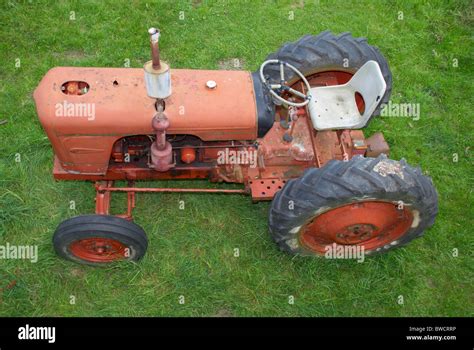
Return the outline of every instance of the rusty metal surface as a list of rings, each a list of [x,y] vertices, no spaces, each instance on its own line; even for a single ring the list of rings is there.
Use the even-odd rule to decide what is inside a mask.
[[[150,41],[151,55],[153,64],[152,65],[153,69],[158,70],[161,68],[160,58],[159,45],[159,40],[160,32],[158,29],[151,27],[148,31],[148,32],[150,36]]]
[[[95,213],[99,215],[110,215],[110,208],[111,198],[112,192],[108,190],[114,186],[114,181],[97,181],[95,184],[96,192],[96,196],[95,200],[96,204],[96,208]],[[123,214],[116,214],[115,216],[123,218],[129,220],[133,220],[132,213],[135,206],[135,192],[127,192],[127,212]],[[129,185],[133,185],[133,182],[129,182]]]
[[[34,94],[38,116],[64,169],[85,173],[105,174],[113,143],[125,135],[152,135],[151,118],[156,113],[155,100],[147,96],[142,69],[120,68],[86,68],[58,67],[50,70],[41,81]],[[256,105],[250,73],[241,71],[220,71],[179,69],[172,72],[173,95],[166,100],[165,109],[170,122],[168,134],[186,134],[195,135],[205,141],[218,140],[254,140],[257,135],[257,118]],[[57,116],[57,106],[66,102],[68,106],[94,106],[95,116],[90,118],[77,116]],[[67,81],[81,81],[89,83],[90,89],[84,95],[67,95],[61,91],[61,86]],[[217,88],[210,90],[205,86],[208,80],[217,81]]]
[[[53,175],[56,180],[86,180],[90,181],[111,180],[160,180],[183,179],[205,179],[209,178],[214,167],[196,167],[192,165],[178,169],[172,169],[166,172],[158,172],[151,168],[139,167],[135,165],[126,163],[105,167],[105,174],[86,173],[88,172],[80,173],[71,172],[64,169],[56,156],[55,158],[53,170]]]
[[[96,195],[96,208],[95,213],[99,215],[114,215],[129,220],[133,220],[133,210],[136,206],[135,199],[136,193],[211,193],[234,194],[248,194],[248,189],[211,189],[189,188],[161,188],[139,187],[135,187],[133,181],[128,181],[128,187],[114,187],[114,181],[98,181],[95,183]],[[126,213],[120,214],[114,214],[110,212],[111,197],[113,192],[125,192],[127,195],[127,209]]]
[[[320,166],[324,166],[329,160],[334,159],[342,159],[342,154],[339,145],[339,140],[336,132],[330,131],[320,131],[315,133],[315,147],[318,158],[318,162]]]
[[[249,180],[249,186],[251,190],[251,195],[254,200],[270,200],[274,198],[275,193],[282,189],[286,182],[286,180],[276,178],[272,179],[267,179]]]
[[[289,113],[281,108],[277,109],[278,120],[264,137],[257,139],[256,110],[250,74],[246,72],[173,70],[173,95],[166,100],[165,109],[169,122],[169,127],[165,128],[167,134],[185,134],[199,136],[204,143],[190,146],[186,144],[177,147],[174,154],[175,158],[186,157],[187,161],[166,171],[157,171],[148,165],[145,158],[135,163],[124,163],[124,154],[117,140],[134,135],[151,135],[156,133],[158,143],[152,142],[161,150],[167,141],[159,131],[164,128],[152,128],[152,117],[156,112],[154,99],[147,97],[141,69],[55,68],[47,74],[35,92],[35,98],[40,119],[53,145],[56,156],[53,173],[56,179],[101,181],[96,198],[97,213],[108,213],[111,192],[128,192],[128,212],[121,217],[130,218],[134,203],[134,192],[190,192],[251,194],[253,200],[271,200],[289,179],[301,176],[307,168],[324,166],[331,159],[347,160],[356,155],[362,155],[367,152],[367,156],[389,149],[382,136],[376,134],[367,140],[361,130],[315,131],[304,108]],[[112,180],[161,180],[166,179],[208,179],[214,182],[226,182],[243,183],[246,189],[239,190],[154,188],[113,187]],[[92,121],[82,118],[61,118],[54,115],[54,104],[66,99],[70,102],[96,103],[96,118]],[[257,164],[217,164],[218,153],[228,148],[253,150],[257,151]],[[90,84],[90,90],[80,95],[66,95],[60,90],[66,81],[81,81]],[[130,154],[140,157],[149,148],[145,144],[129,148]],[[339,83],[336,76],[314,77],[319,84]],[[210,80],[218,82],[215,89],[206,88],[206,83]],[[289,129],[279,119],[289,119]],[[139,136],[149,141],[149,136]]]
[[[352,152],[352,156],[357,155],[365,155],[366,152],[368,148],[368,145],[364,135],[362,131],[360,130],[350,130],[349,133],[350,145]]]
[[[286,165],[303,162],[309,165],[314,164],[314,150],[311,143],[310,130],[307,125],[306,121],[306,117],[301,117],[292,125],[292,138],[290,142],[284,142],[284,134],[289,132],[290,130],[286,129],[276,122],[267,134],[260,140],[259,152],[261,152],[264,158],[266,166],[277,165]]]
[[[389,156],[389,146],[385,140],[383,134],[379,132],[375,133],[370,137],[366,139],[366,142],[368,146],[366,154],[367,157],[376,157],[381,154],[383,153]]]
[[[363,246],[366,251],[374,250],[398,239],[406,233],[413,221],[413,215],[408,206],[401,209],[398,208],[396,203],[380,201],[360,201],[333,208],[315,217],[301,228],[300,235],[300,240],[304,246],[317,254],[322,255],[326,252],[326,246],[334,244],[341,245],[354,245]]]
[[[149,188],[127,187],[111,187],[106,189],[106,191],[115,192],[134,192],[139,193],[137,192],[171,193],[216,193],[239,194],[248,194],[248,190],[232,189],[211,189],[189,188]]]
[[[168,170],[174,166],[173,162],[173,158],[172,147],[171,143],[166,140],[166,131],[169,127],[170,123],[166,115],[163,111],[163,107],[159,104],[158,111],[152,121],[152,126],[156,133],[156,137],[155,142],[152,143],[150,151],[151,155],[151,164],[155,170],[163,172]]]

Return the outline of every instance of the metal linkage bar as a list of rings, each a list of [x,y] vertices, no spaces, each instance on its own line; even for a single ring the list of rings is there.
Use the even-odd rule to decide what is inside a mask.
[[[180,193],[219,193],[240,194],[248,194],[248,190],[228,189],[208,189],[186,188],[187,189],[181,188],[148,188],[126,187],[111,187],[106,189],[106,191],[115,192],[139,192],[162,193],[175,193],[173,192]]]
[[[245,189],[209,189],[187,188],[143,188],[133,187],[134,182],[129,182],[129,187],[114,187],[114,181],[99,181],[95,183],[96,193],[96,214],[103,215],[110,215],[110,204],[112,192],[127,192],[127,213],[116,215],[116,216],[131,220],[133,219],[132,213],[135,206],[135,195],[137,192],[144,193],[213,193],[236,194],[247,194],[250,192]]]

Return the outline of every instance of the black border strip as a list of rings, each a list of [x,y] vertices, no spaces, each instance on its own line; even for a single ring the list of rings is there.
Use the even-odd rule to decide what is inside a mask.
[[[425,346],[432,348],[438,346],[454,348],[461,344],[474,344],[474,335],[472,318],[320,318],[119,318],[49,318],[21,318],[0,318],[0,349],[20,348],[41,345],[52,347],[63,347],[67,345],[87,345],[121,343],[143,339],[145,341],[166,336],[184,337],[189,336],[295,336],[299,338],[306,335],[325,342],[348,343],[357,343],[367,345],[371,343],[381,345],[380,340],[390,341],[392,345],[397,344],[419,348]],[[18,340],[19,328],[28,325],[38,327],[55,327],[55,343],[50,344],[45,340]],[[456,340],[407,340],[407,336],[424,335],[456,336]],[[410,330],[410,327],[425,328],[423,332]],[[436,330],[435,327],[456,327],[444,330]]]

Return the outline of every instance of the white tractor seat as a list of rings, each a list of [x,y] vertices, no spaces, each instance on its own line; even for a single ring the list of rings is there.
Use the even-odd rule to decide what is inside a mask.
[[[386,84],[379,66],[377,62],[373,61],[368,61],[360,68],[346,84],[322,87],[315,87],[311,89],[312,98],[308,104],[309,113],[315,130],[341,129],[355,129],[364,127],[379,103],[385,92],[386,88]],[[365,104],[365,109],[363,115],[361,115],[357,106],[355,98],[357,92],[361,95]]]

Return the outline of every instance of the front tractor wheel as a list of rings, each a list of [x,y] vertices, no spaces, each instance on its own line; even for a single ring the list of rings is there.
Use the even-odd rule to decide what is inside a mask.
[[[377,158],[356,157],[347,162],[334,160],[329,162],[322,168],[310,169],[300,178],[289,181],[281,191],[277,193],[272,203],[269,219],[269,224],[271,235],[281,249],[294,254],[322,256],[330,250],[343,246],[360,246],[366,254],[381,253],[406,244],[410,241],[422,235],[424,230],[433,225],[437,210],[437,194],[430,178],[422,175],[421,171],[406,164],[404,160],[397,162],[382,155]]]
[[[145,254],[148,243],[146,235],[142,228],[134,223],[118,217],[106,215],[84,215],[68,219],[61,223],[56,230],[53,237],[53,243],[56,253],[60,256],[68,260],[83,264],[94,265],[103,265],[109,263],[126,260],[137,261]]]

